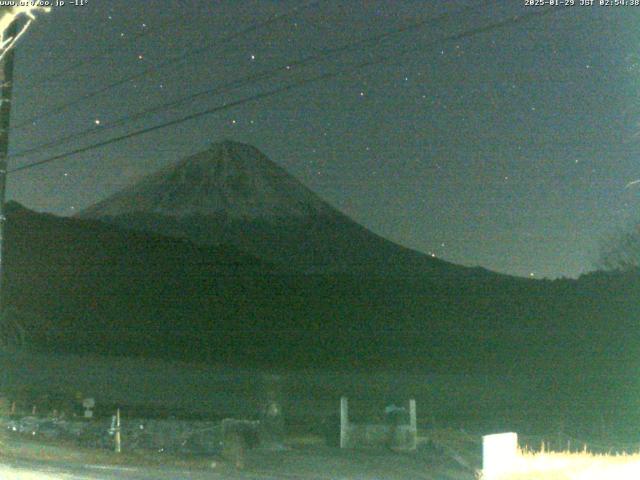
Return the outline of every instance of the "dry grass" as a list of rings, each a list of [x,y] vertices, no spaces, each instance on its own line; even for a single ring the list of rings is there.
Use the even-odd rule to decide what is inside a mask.
[[[507,473],[491,477],[479,476],[483,480],[609,480],[640,480],[640,453],[615,455],[605,455],[586,452],[538,452],[522,451]]]

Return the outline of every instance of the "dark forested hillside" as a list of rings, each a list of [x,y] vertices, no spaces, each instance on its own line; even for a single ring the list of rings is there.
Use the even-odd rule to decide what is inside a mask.
[[[316,366],[353,367],[392,366],[447,371],[516,371],[542,369],[562,370],[579,375],[587,371],[631,368],[639,356],[638,339],[640,278],[634,274],[593,274],[577,280],[539,281],[484,274],[459,276],[434,274],[385,276],[354,274],[305,275],[281,271],[231,247],[201,247],[184,240],[123,230],[98,222],[36,214],[13,203],[9,213],[7,235],[7,301],[25,316],[32,348],[205,360],[214,363],[300,367]]]

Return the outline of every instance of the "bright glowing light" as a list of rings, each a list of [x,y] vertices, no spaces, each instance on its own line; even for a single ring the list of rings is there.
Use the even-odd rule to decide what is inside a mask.
[[[640,479],[640,453],[629,455],[600,455],[587,452],[537,452],[523,451],[517,447],[517,435],[513,433],[483,436],[483,472],[480,476],[481,480],[558,480],[562,479],[581,480],[602,480],[606,479],[625,480],[635,480]]]
[[[19,39],[28,29],[35,18],[34,14],[36,11],[49,12],[51,7],[29,6],[13,6],[0,9],[0,59],[14,46]],[[10,37],[6,36],[6,32],[15,19],[22,15],[29,17],[29,21],[25,23],[15,36],[16,37]],[[25,2],[30,4],[35,2]]]
[[[487,435],[483,437],[483,471],[484,479],[489,480],[500,478],[507,472],[511,472],[515,470],[519,459],[517,434],[512,432],[499,434]]]
[[[597,455],[586,452],[577,453],[559,452],[542,452],[538,453],[526,452],[519,452],[519,457],[509,470],[493,476],[483,473],[482,480],[554,480],[562,479],[581,480],[602,480],[606,479],[625,480],[636,480],[640,478],[640,454],[626,455]]]

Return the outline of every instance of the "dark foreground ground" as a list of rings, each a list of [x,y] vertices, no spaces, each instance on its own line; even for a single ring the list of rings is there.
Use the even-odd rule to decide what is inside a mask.
[[[96,414],[109,417],[119,406],[125,423],[137,415],[152,415],[161,417],[218,419],[226,417],[256,419],[265,394],[263,375],[276,373],[281,380],[281,397],[290,449],[274,452],[249,450],[241,472],[219,457],[178,458],[127,452],[119,457],[109,451],[82,450],[74,446],[12,436],[0,444],[0,479],[230,479],[391,480],[410,479],[471,480],[480,465],[481,435],[514,430],[530,446],[539,447],[543,443],[557,449],[596,447],[607,453],[618,444],[637,452],[640,442],[637,431],[640,383],[629,377],[612,385],[577,375],[572,380],[548,375],[525,376],[516,372],[507,376],[470,374],[434,374],[429,372],[308,370],[268,372],[223,366],[113,357],[0,352],[0,381],[6,408],[13,401],[29,415],[35,405],[39,415],[48,415],[53,408],[64,409],[66,404],[87,397],[96,398]],[[416,453],[398,454],[383,449],[350,451],[337,449],[324,427],[339,425],[340,396],[349,397],[350,417],[354,423],[376,423],[387,404],[416,398],[420,445]],[[606,378],[615,380],[614,371]],[[577,373],[587,370],[579,366]]]
[[[218,420],[225,417],[256,419],[264,398],[264,374],[277,374],[281,379],[281,399],[288,429],[297,433],[320,433],[326,425],[338,426],[340,397],[349,397],[350,417],[354,423],[379,423],[385,405],[405,403],[412,397],[416,400],[419,431],[430,428],[455,428],[482,434],[510,431],[539,436],[563,434],[576,439],[598,439],[600,444],[640,444],[640,436],[635,426],[640,422],[640,382],[637,375],[625,376],[613,370],[606,376],[586,375],[590,372],[586,366],[576,366],[576,375],[569,377],[555,377],[553,369],[533,375],[524,375],[515,370],[511,375],[466,374],[392,370],[340,371],[321,370],[271,371],[150,359],[108,357],[92,355],[59,355],[20,351],[0,352],[0,395],[30,412],[34,404],[42,415],[53,409],[64,410],[67,403],[88,397],[96,398],[96,415],[110,417],[118,406],[125,418],[159,416]]]
[[[258,479],[273,480],[331,480],[346,479],[379,480],[421,479],[432,480],[470,480],[474,478],[473,467],[466,462],[475,463],[474,455],[456,457],[461,452],[443,451],[423,442],[417,452],[401,454],[382,449],[356,450],[343,450],[323,446],[297,443],[286,450],[275,452],[254,450],[247,453],[245,467],[240,471],[221,458],[178,459],[123,455],[118,456],[109,452],[94,452],[41,443],[18,437],[5,440],[0,457],[0,478],[10,480],[63,480],[114,479],[141,480],[219,479],[240,480]]]

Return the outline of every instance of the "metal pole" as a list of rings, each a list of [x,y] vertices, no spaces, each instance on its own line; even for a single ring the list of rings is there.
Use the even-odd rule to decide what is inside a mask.
[[[348,444],[349,426],[348,401],[347,397],[341,397],[340,402],[340,448],[347,448]]]
[[[116,412],[116,416],[115,437],[115,453],[121,453],[121,430],[120,413],[120,409],[118,408]]]
[[[0,74],[1,75],[0,82],[1,87],[0,94],[0,319],[4,313],[5,301],[6,297],[5,292],[5,283],[4,279],[5,273],[5,257],[4,253],[5,225],[6,221],[5,212],[5,202],[6,182],[8,163],[9,130],[10,126],[10,118],[13,84],[13,76],[15,49],[11,48],[1,61]],[[8,37],[15,37],[18,33],[18,22],[14,21],[8,28],[6,33]]]

